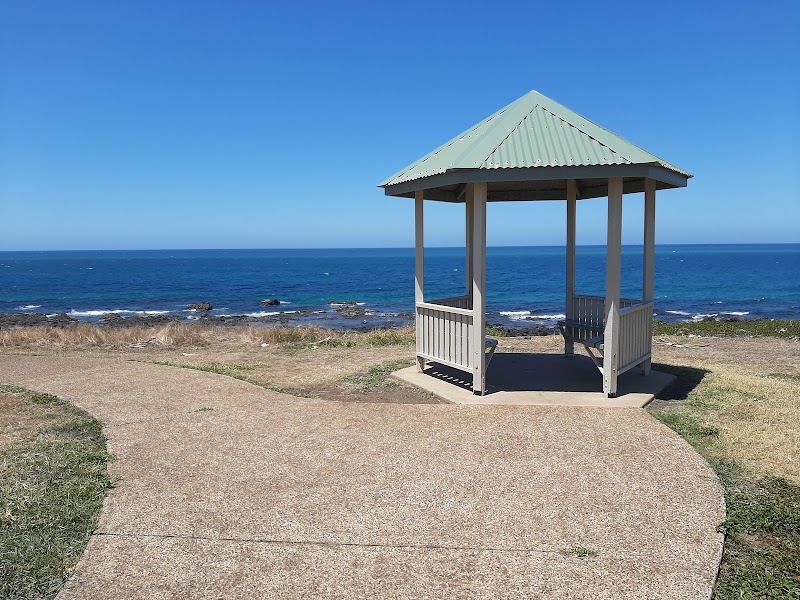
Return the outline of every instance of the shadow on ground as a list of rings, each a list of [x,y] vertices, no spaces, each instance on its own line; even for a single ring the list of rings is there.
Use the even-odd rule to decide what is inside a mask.
[[[501,353],[494,356],[487,370],[487,390],[489,394],[499,391],[514,392],[602,392],[603,388],[602,375],[589,357],[581,355],[566,356],[562,354],[521,353]],[[436,363],[430,363],[424,373],[468,391],[472,389],[472,374]],[[642,391],[647,388],[647,380],[637,367],[619,376],[618,387],[620,395]]]
[[[686,400],[691,392],[701,383],[704,378],[710,371],[706,369],[684,366],[679,366],[657,363],[653,363],[653,369],[674,375],[676,378],[672,384],[662,391],[648,407],[652,409],[666,408],[679,402]]]

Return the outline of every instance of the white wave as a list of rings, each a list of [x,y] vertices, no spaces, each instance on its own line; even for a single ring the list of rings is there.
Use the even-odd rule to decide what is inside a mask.
[[[18,307],[17,309],[20,310],[33,310],[42,306],[40,305],[34,305],[30,304],[32,305],[27,305]]]
[[[102,316],[107,314],[116,313],[122,315],[156,315],[169,314],[170,311],[158,311],[152,310],[148,311],[121,309],[113,309],[109,310],[95,310],[81,311],[71,310],[68,314],[73,317],[81,317]]]
[[[744,316],[750,314],[750,312],[748,311],[731,311],[729,312],[722,312],[721,314],[725,315],[738,316]]]
[[[499,314],[507,317],[512,320],[528,320],[535,321],[539,320],[543,321],[554,320],[560,320],[566,318],[564,314],[554,314],[550,315],[546,314],[537,314],[530,311],[501,311]]]
[[[708,314],[696,313],[691,316],[691,320],[695,321],[699,321],[703,320],[707,318],[716,318],[718,315],[718,313]]]
[[[691,316],[694,314],[688,312],[682,311],[666,310],[668,311],[664,311],[668,314],[672,314],[682,316]]]
[[[363,302],[349,303],[340,303],[332,302],[328,305],[334,307],[341,307],[350,306],[354,304],[357,306],[363,306],[367,303]]]

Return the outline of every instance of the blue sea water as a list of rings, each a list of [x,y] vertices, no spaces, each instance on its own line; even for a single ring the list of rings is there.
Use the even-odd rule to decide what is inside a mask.
[[[377,325],[390,320],[400,324],[413,310],[414,249],[316,249],[312,250],[181,250],[131,251],[0,252],[0,312],[67,313],[80,320],[95,321],[107,312],[169,314],[193,317],[186,305],[203,300],[214,304],[212,315],[260,315],[289,311],[318,311],[299,321],[341,326]],[[670,322],[716,317],[800,319],[800,244],[768,245],[661,245],[656,248],[655,311],[658,319]],[[487,322],[508,325],[551,324],[564,313],[564,277],[565,249],[561,247],[498,247],[487,250]],[[465,284],[464,249],[434,248],[425,250],[426,299],[462,294]],[[577,292],[602,295],[604,291],[605,247],[585,246],[577,249]],[[642,246],[623,247],[623,297],[641,297]],[[366,319],[342,320],[328,303],[334,301],[359,301],[368,312]],[[273,297],[285,303],[278,307],[261,307],[260,300]]]

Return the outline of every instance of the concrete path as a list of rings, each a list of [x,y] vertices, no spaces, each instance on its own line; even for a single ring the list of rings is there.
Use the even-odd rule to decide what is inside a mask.
[[[641,410],[500,406],[352,404],[300,399],[271,392],[226,377],[184,369],[115,360],[1,356],[0,381],[56,394],[91,412],[105,424],[117,485],[106,500],[99,526],[77,571],[58,598],[492,598],[708,599],[716,573],[723,539],[714,529],[724,518],[723,496],[712,470],[686,443]],[[595,558],[577,558],[563,550],[580,546],[598,552]]]

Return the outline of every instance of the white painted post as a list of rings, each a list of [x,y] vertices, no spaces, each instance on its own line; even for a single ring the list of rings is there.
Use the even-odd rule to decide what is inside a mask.
[[[473,336],[471,342],[473,357],[473,393],[484,396],[486,390],[485,335],[485,311],[486,301],[485,297],[486,245],[486,210],[487,184],[483,182],[470,184],[473,189],[473,267],[472,293],[473,299]]]
[[[415,303],[419,303],[424,302],[424,190],[417,190],[415,193]],[[416,326],[417,336],[417,348],[419,352],[421,342],[421,338],[424,333],[424,323],[419,323],[419,317],[415,307],[415,314],[417,314],[417,322]],[[425,359],[417,354],[417,368],[420,372],[424,371],[425,365]]]
[[[472,185],[467,185],[465,196],[466,230],[465,246],[466,254],[466,296],[472,297],[473,273],[473,265],[474,261],[473,254],[473,219],[474,197],[474,189]]]
[[[568,320],[574,320],[575,271],[576,265],[575,261],[576,245],[576,210],[577,188],[575,180],[569,179],[567,182],[567,221],[566,244],[566,292],[565,315]],[[569,356],[574,355],[574,342],[570,339],[565,339],[565,354]]]
[[[643,285],[642,298],[643,302],[651,302],[654,298],[655,235],[655,213],[656,191],[656,181],[651,179],[645,179],[644,244]],[[652,360],[648,359],[641,364],[643,375],[649,375]],[[650,351],[652,351],[652,335],[648,342]]]
[[[619,342],[619,311],[621,268],[621,239],[623,178],[609,178],[608,183],[607,263],[606,276],[605,319],[603,359],[603,388],[608,397],[616,397],[617,387]]]

